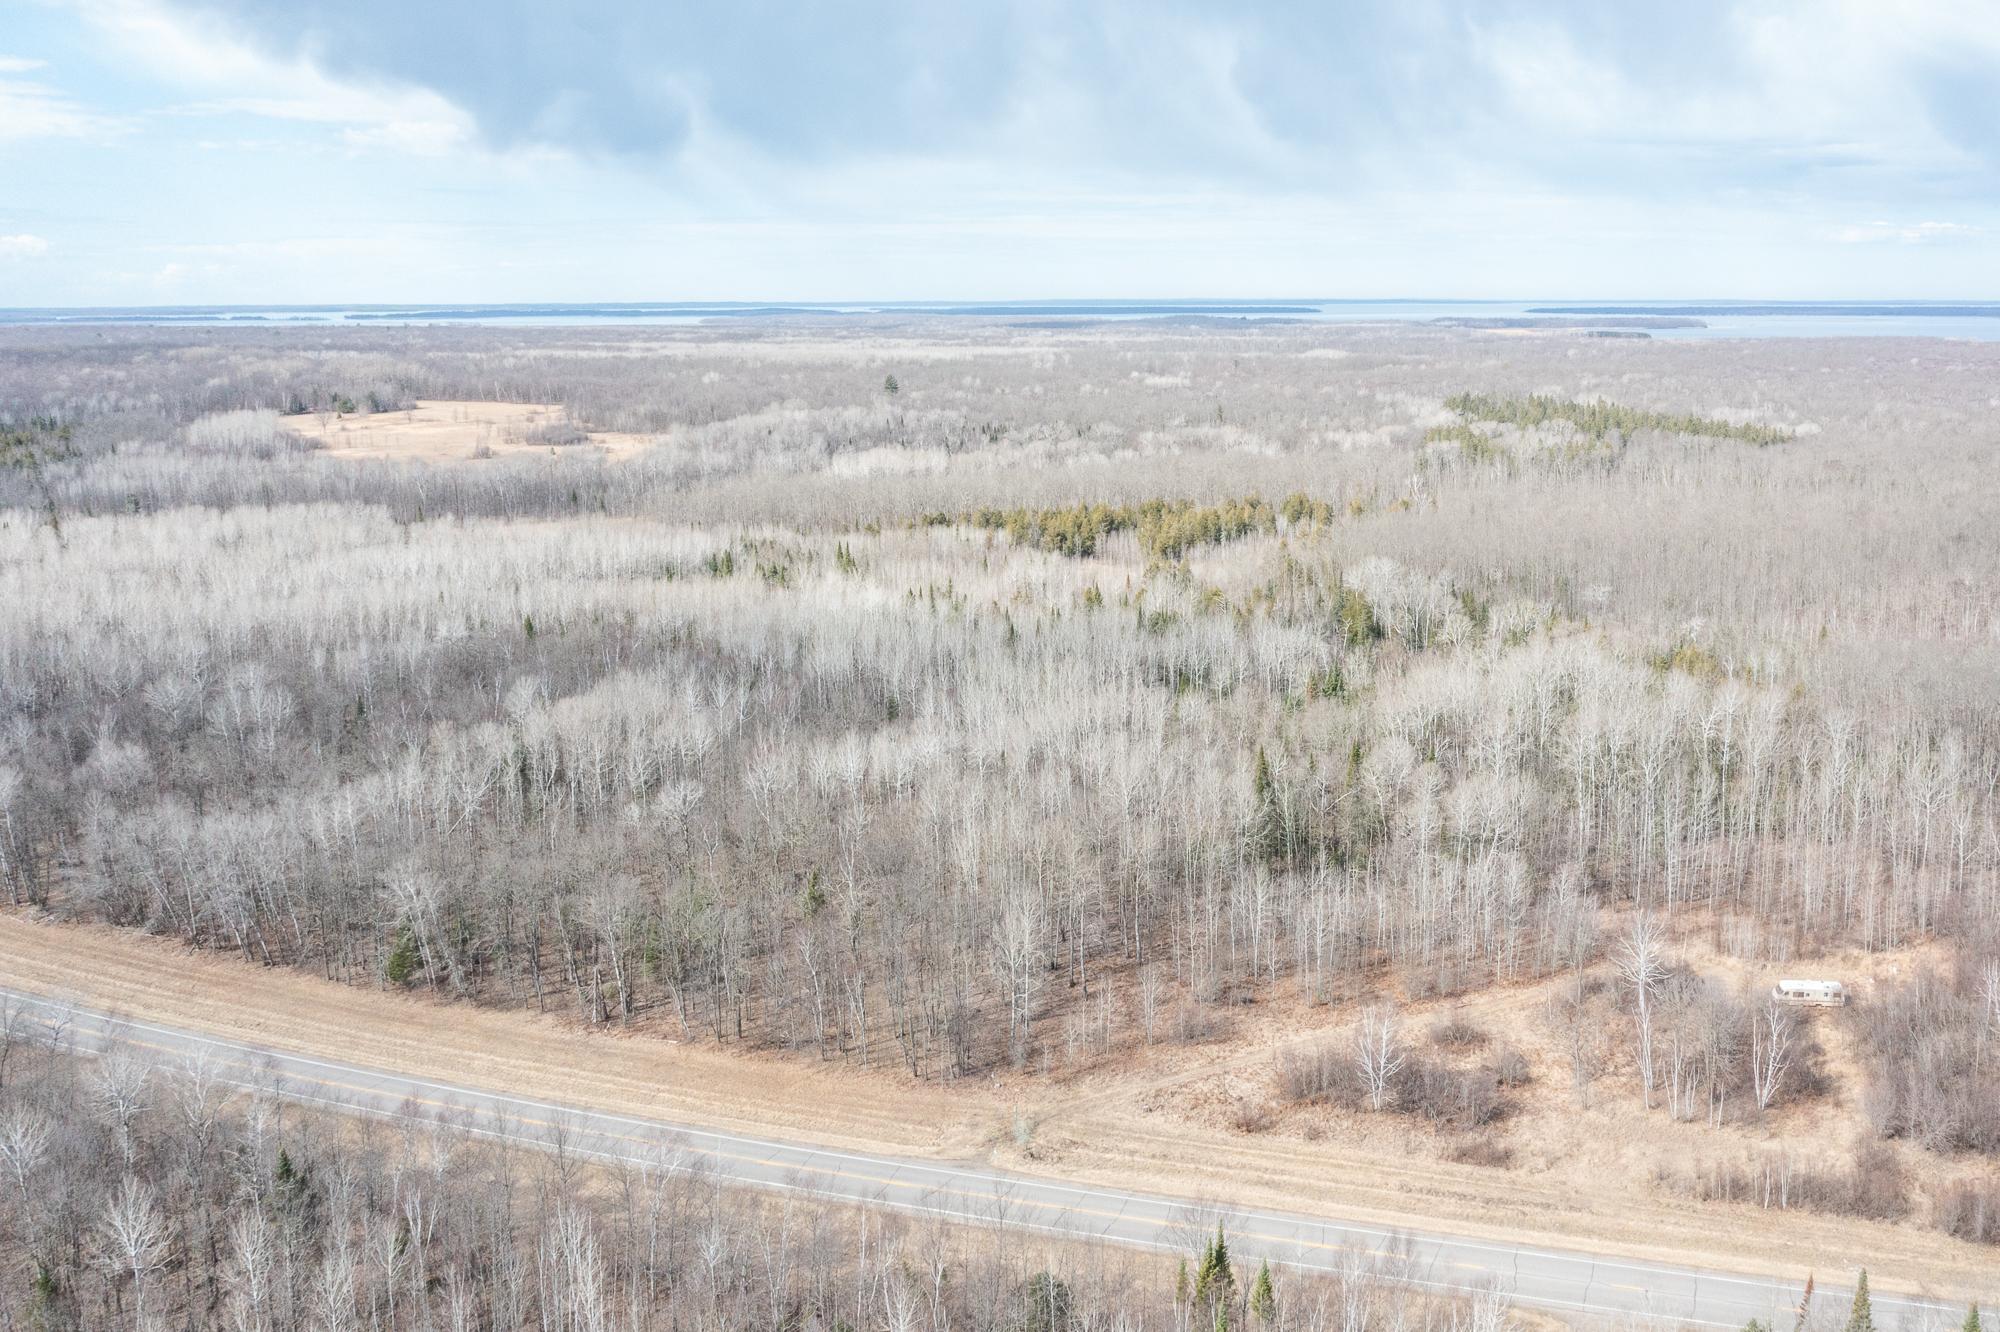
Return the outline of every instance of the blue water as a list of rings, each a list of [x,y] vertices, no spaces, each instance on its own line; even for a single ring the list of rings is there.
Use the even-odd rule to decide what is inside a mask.
[[[1222,322],[1269,320],[1320,322],[1421,324],[1437,320],[1554,319],[1600,323],[1609,328],[1637,316],[1680,316],[1700,326],[1639,329],[1655,338],[1830,337],[1883,336],[2000,340],[2000,302],[1822,302],[1818,303],[1618,301],[1300,300],[1195,300],[830,303],[633,303],[473,305],[329,305],[0,309],[0,325],[381,325],[470,324],[500,326],[675,325],[807,317],[824,319],[875,314],[1014,318],[1046,324],[1078,319],[1115,320],[1204,318]]]

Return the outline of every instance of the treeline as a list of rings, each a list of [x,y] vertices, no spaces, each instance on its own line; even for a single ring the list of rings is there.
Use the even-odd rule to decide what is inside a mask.
[[[560,1134],[503,1146],[448,1109],[387,1122],[304,1111],[270,1088],[241,1092],[203,1061],[156,1065],[128,1047],[79,1058],[62,1034],[11,1009],[0,1014],[0,1325],[44,1332],[362,1332],[651,1332],[687,1328],[846,1328],[1020,1332],[1237,1327],[1286,1332],[1501,1332],[1508,1310],[1491,1293],[1444,1290],[1394,1253],[1311,1274],[1235,1262],[1221,1233],[1189,1234],[1187,1256],[1172,1259],[1026,1233],[999,1221],[977,1224],[728,1189],[693,1153],[669,1147],[633,1163],[587,1161]]]
[[[1275,507],[1256,495],[1206,505],[1156,498],[1135,505],[1081,504],[1047,510],[982,508],[963,519],[980,529],[1004,531],[1016,545],[1074,557],[1094,556],[1102,538],[1116,532],[1135,531],[1141,551],[1151,560],[1175,561],[1193,547],[1218,545],[1259,533],[1272,534],[1280,530],[1305,529],[1331,521],[1336,511],[1329,503],[1295,492]],[[922,519],[926,525],[939,526],[954,521],[946,514],[931,514]]]
[[[1602,443],[1615,433],[1621,444],[1638,432],[1647,430],[1685,436],[1735,440],[1760,446],[1789,442],[1794,436],[1788,429],[1760,424],[1732,422],[1688,412],[1667,412],[1634,408],[1605,400],[1577,401],[1537,394],[1509,398],[1461,391],[1446,398],[1444,406],[1469,421],[1487,421],[1530,431],[1553,423],[1566,424],[1594,443]]]

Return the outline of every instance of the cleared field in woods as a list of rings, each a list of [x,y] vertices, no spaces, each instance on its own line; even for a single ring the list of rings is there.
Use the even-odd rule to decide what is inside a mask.
[[[352,460],[405,461],[441,464],[534,456],[555,456],[563,449],[585,449],[613,461],[633,456],[649,442],[643,435],[590,431],[574,423],[561,405],[468,401],[417,400],[401,410],[357,414],[329,409],[294,413],[280,418],[281,427],[324,449],[328,457]]]

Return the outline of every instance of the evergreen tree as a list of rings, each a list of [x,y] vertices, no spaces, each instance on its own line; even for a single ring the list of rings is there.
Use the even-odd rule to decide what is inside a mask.
[[[1972,1303],[1969,1307],[1961,1328],[1961,1332],[1982,1332],[1982,1322],[1977,1303]]]
[[[1022,1288],[1020,1316],[1012,1323],[1023,1332],[1066,1332],[1077,1322],[1073,1295],[1068,1285],[1049,1272],[1044,1271],[1034,1275]]]
[[[1253,780],[1254,816],[1253,841],[1258,852],[1268,858],[1275,858],[1283,852],[1285,840],[1285,820],[1281,797],[1266,750],[1260,744],[1256,750]]]
[[[1276,1316],[1276,1302],[1268,1260],[1261,1264],[1249,1298],[1249,1308],[1259,1321],[1267,1325],[1274,1323]]]
[[[421,958],[414,934],[406,927],[399,932],[396,944],[384,964],[384,976],[391,984],[406,985],[415,975],[421,965]]]
[[[1859,1275],[1845,1332],[1875,1332],[1867,1274],[1864,1268]]]
[[[1227,1305],[1234,1293],[1235,1283],[1221,1223],[1218,1223],[1215,1237],[1206,1247],[1196,1274],[1194,1293],[1195,1304],[1203,1306]]]

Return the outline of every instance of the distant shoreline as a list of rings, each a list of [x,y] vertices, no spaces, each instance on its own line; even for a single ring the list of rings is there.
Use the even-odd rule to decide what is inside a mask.
[[[230,329],[440,328],[651,327],[722,336],[768,323],[857,331],[927,323],[982,322],[1048,329],[1154,325],[1242,330],[1283,325],[1528,334],[1566,332],[1588,336],[1638,335],[1679,341],[1771,337],[1904,337],[2000,342],[2000,301],[1723,301],[1574,303],[1478,300],[1308,298],[1260,300],[1165,298],[1128,300],[751,302],[727,301],[428,303],[0,307],[0,328],[41,329],[179,328],[215,332]]]
[[[1897,317],[2000,318],[2000,304],[1813,304],[1779,303],[1760,305],[1609,305],[1532,307],[1526,312],[1531,315],[1702,317],[1746,316],[1757,317]]]

